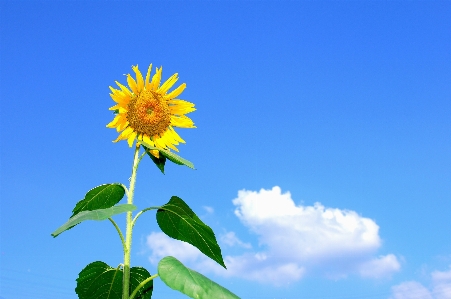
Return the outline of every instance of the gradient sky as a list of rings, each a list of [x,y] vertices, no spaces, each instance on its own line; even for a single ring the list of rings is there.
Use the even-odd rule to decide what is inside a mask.
[[[119,238],[109,222],[86,222],[54,239],[49,234],[66,221],[77,201],[98,184],[128,181],[133,152],[125,142],[114,144],[117,132],[104,126],[113,119],[108,86],[127,82],[122,74],[132,73],[131,66],[137,64],[144,72],[150,64],[163,67],[163,80],[176,72],[187,87],[181,98],[195,103],[198,110],[190,114],[198,129],[177,129],[187,144],[179,146],[181,156],[193,162],[198,170],[168,164],[165,176],[145,158],[139,169],[135,204],[140,208],[166,203],[173,194],[183,198],[216,233],[229,269],[222,272],[188,246],[176,245],[161,234],[151,211],[141,217],[134,232],[132,265],[142,265],[155,274],[155,260],[170,254],[244,298],[303,298],[442,299],[451,297],[451,1],[142,1],[138,2],[54,1],[0,1],[1,191],[0,299],[74,299],[75,278],[86,264],[100,259],[115,267],[123,260]],[[153,298],[185,298],[156,280]],[[114,218],[123,226],[123,214]]]

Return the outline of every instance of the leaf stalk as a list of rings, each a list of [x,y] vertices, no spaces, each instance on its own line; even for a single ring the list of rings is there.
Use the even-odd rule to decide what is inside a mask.
[[[110,217],[107,219],[113,224],[117,231],[120,237],[124,251],[125,254],[125,252],[126,244],[121,230],[115,221]]]
[[[160,209],[162,207],[148,207],[150,208],[146,208],[139,212],[134,218],[132,222],[132,226],[134,226],[137,220],[140,215],[147,211],[156,209]]]
[[[156,274],[146,279],[139,284],[135,289],[130,296],[130,298],[128,299],[133,299],[139,290],[146,284],[150,281],[159,276],[157,275],[159,274]]]

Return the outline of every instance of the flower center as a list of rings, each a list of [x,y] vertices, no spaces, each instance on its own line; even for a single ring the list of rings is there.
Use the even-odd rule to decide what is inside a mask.
[[[161,95],[152,91],[144,90],[131,99],[128,105],[127,119],[131,127],[138,133],[145,134],[151,137],[155,135],[163,133],[167,129],[170,124],[171,117],[168,105]]]

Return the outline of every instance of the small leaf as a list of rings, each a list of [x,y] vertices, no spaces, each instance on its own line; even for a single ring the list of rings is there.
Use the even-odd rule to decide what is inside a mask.
[[[225,288],[214,282],[208,278],[197,272],[184,266],[182,263],[173,257],[169,256],[161,260],[158,265],[158,273],[161,279],[167,286],[184,294],[192,298],[199,299],[238,299],[240,298]]]
[[[218,263],[225,268],[226,268],[222,257],[221,250],[216,240],[213,230],[201,221],[198,217],[182,199],[176,196],[172,196],[169,202],[159,208],[156,214],[157,222],[162,231],[170,237],[179,240],[189,243],[199,249],[203,253]]]
[[[87,265],[79,274],[77,281],[77,286],[75,290],[78,295],[79,299],[122,299],[122,290],[123,270],[119,268],[113,268],[101,261],[97,261]],[[129,294],[143,281],[151,276],[147,270],[141,267],[132,267],[130,270],[130,281]],[[153,280],[151,280],[142,288],[138,292],[135,298],[140,299],[150,299],[153,291]]]
[[[72,217],[64,224],[51,234],[54,238],[66,230],[86,220],[99,220],[97,221],[105,220],[114,215],[126,212],[135,210],[136,206],[129,204],[118,205],[110,208],[104,209],[99,209],[91,211],[83,211]]]
[[[166,157],[162,155],[159,156],[159,158],[156,157],[151,154],[149,149],[145,148],[147,153],[155,164],[160,170],[164,175],[164,168],[166,160]]]
[[[125,193],[125,187],[121,184],[116,183],[114,184],[106,184],[98,186],[94,188],[87,192],[84,199],[78,202],[73,210],[73,214],[72,217],[79,213],[83,211],[89,211],[93,210],[110,208],[119,202],[123,197]]]
[[[166,150],[159,148],[151,146],[143,141],[140,140],[139,142],[144,145],[147,149],[152,150],[158,150],[160,153],[162,155],[174,163],[180,165],[184,165],[189,167],[193,169],[195,169],[193,163],[187,160],[168,150]]]
[[[179,156],[172,152],[165,150],[159,149],[160,153],[168,159],[174,163],[180,165],[185,165],[193,169],[195,169],[193,163]]]

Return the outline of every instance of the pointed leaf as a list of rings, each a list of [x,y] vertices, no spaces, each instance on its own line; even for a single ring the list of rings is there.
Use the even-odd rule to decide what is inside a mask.
[[[113,268],[101,261],[97,261],[87,265],[79,274],[77,281],[77,286],[75,290],[78,295],[79,299],[122,299],[122,289],[123,270],[119,268]],[[141,267],[132,267],[130,270],[130,281],[129,294],[144,280],[151,276],[147,270]],[[153,291],[153,280],[151,280],[142,288],[138,292],[135,298],[140,299],[150,299]]]
[[[156,214],[157,222],[162,231],[170,237],[179,240],[184,241],[198,248],[203,253],[218,263],[225,268],[225,265],[222,257],[221,250],[216,240],[214,233],[210,227],[203,223],[182,199],[176,196],[172,196],[169,202],[159,208]]]
[[[123,197],[125,193],[125,188],[122,184],[116,183],[114,184],[106,184],[98,186],[88,191],[84,198],[78,202],[73,210],[73,214],[72,217],[79,213],[83,211],[89,211],[93,210],[110,208],[119,202]]]
[[[214,282],[208,278],[197,272],[184,266],[182,263],[173,257],[169,256],[161,260],[158,265],[158,273],[161,279],[167,286],[184,294],[192,298],[199,299],[238,299],[240,298],[225,288]]]
[[[146,152],[155,164],[160,170],[164,175],[164,168],[166,160],[166,157],[162,155],[159,156],[159,158],[156,157],[151,154],[149,149],[145,148],[146,150]]]
[[[126,212],[135,210],[136,206],[129,204],[118,205],[110,208],[105,209],[101,209],[90,211],[83,211],[72,217],[64,224],[51,234],[54,238],[66,230],[86,220],[99,220],[97,221],[105,220],[114,215]]]
[[[174,163],[180,165],[184,165],[189,167],[193,169],[195,169],[193,163],[187,160],[168,150],[166,150],[159,148],[151,146],[143,141],[140,140],[139,142],[144,145],[147,149],[152,150],[158,150],[160,153],[162,155]]]
[[[172,152],[165,150],[159,149],[160,153],[175,164],[188,166],[190,168],[195,169],[193,163],[179,156]]]

